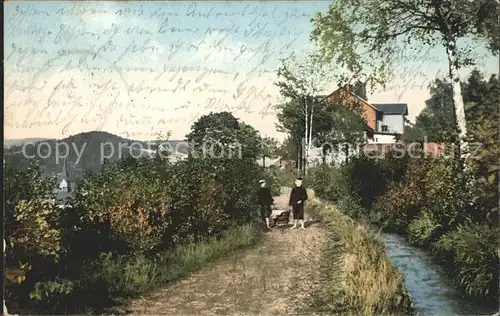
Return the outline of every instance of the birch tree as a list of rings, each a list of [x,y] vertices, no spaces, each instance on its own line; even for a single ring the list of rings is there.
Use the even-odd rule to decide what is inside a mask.
[[[330,5],[326,14],[318,13],[313,20],[314,28],[311,34],[311,40],[318,44],[323,62],[329,62],[333,60],[350,71],[355,76],[362,74],[367,75],[370,83],[384,85],[391,74],[393,61],[401,51],[414,50],[424,45],[441,46],[448,59],[448,78],[452,86],[452,97],[456,120],[460,131],[459,138],[463,149],[468,148],[465,141],[466,131],[465,114],[458,70],[462,67],[473,64],[472,52],[458,47],[457,42],[464,38],[481,41],[490,49],[493,54],[498,55],[498,0],[336,0]]]
[[[307,165],[311,148],[313,129],[314,107],[313,101],[318,94],[322,91],[332,78],[329,67],[321,62],[320,56],[316,53],[312,53],[301,59],[293,58],[286,60],[282,60],[282,65],[278,70],[278,76],[279,80],[276,84],[279,88],[282,96],[290,100],[298,101],[300,105],[300,113],[302,114],[304,122],[304,156],[305,160],[304,173],[306,173]]]

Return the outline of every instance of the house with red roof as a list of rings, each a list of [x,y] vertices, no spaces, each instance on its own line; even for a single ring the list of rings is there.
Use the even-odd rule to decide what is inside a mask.
[[[408,108],[406,103],[370,103],[353,92],[353,86],[349,85],[348,86],[340,88],[328,95],[323,97],[321,101],[330,101],[352,108],[361,106],[363,115],[367,122],[367,139],[369,143],[373,143],[386,144],[395,143],[399,140],[399,136],[403,134],[406,118],[408,114]]]

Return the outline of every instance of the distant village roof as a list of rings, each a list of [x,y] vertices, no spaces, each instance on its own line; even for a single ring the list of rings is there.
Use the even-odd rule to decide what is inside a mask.
[[[408,109],[407,104],[403,103],[372,103],[373,106],[384,114],[397,114],[408,115]]]
[[[184,160],[188,158],[188,155],[184,153],[178,151],[174,151],[169,154],[169,160],[173,162]]]
[[[257,164],[262,167],[263,167],[263,163],[265,163],[265,167],[274,166],[279,165],[280,159],[281,158],[277,158],[273,159],[268,157],[263,158],[265,159],[259,158],[257,160]]]

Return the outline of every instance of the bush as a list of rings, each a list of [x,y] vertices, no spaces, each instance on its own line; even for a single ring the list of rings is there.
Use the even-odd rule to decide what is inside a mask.
[[[426,197],[422,210],[432,215],[437,221],[442,231],[449,231],[464,221],[471,206],[472,197],[467,186],[469,179],[467,175],[462,169],[461,165],[451,159],[436,159],[430,165],[425,177],[425,183],[423,187]]]
[[[498,287],[499,273],[499,259],[497,251],[500,249],[499,235],[500,231],[497,229],[491,229],[485,225],[477,225],[470,223],[466,223],[460,226],[455,230],[444,234],[435,245],[437,251],[445,252],[443,251],[451,252],[451,260],[450,264],[455,267],[453,270],[454,281],[461,286],[469,296],[486,296],[498,300],[499,291]]]
[[[404,231],[412,220],[419,216],[426,200],[424,188],[427,172],[429,168],[429,162],[425,160],[420,159],[411,161],[408,165],[407,171],[402,180],[399,182],[391,184],[385,194],[377,198],[373,206],[373,211],[377,219],[385,226],[397,231]]]
[[[374,201],[381,193],[385,191],[385,185],[386,185],[382,170],[378,166],[376,161],[363,155],[359,158],[352,159],[342,167],[343,178],[347,189],[347,194],[361,200],[361,206],[366,209],[370,209]]]
[[[53,191],[56,179],[43,177],[43,172],[40,166],[32,163],[27,169],[14,170],[8,166],[5,169],[4,188],[5,204],[5,237],[7,245],[5,256],[5,276],[8,299],[18,302],[27,302],[29,298],[38,299],[46,299],[57,293],[66,293],[72,290],[72,283],[59,277],[57,271],[57,263],[64,254],[61,221],[61,215],[64,211],[56,208],[54,204],[55,198]]]
[[[335,202],[339,200],[345,196],[347,188],[346,188],[344,179],[340,169],[326,165],[327,164],[323,164],[318,167],[310,169],[310,173],[309,177],[312,188],[317,196],[324,199]]]
[[[281,191],[282,185],[279,180],[278,176],[279,172],[279,169],[273,168],[263,169],[263,179],[266,180],[267,185],[270,189],[273,196],[277,196],[281,194]]]
[[[77,306],[83,309],[82,303],[74,298],[90,287],[81,284],[96,282],[90,288],[99,288],[102,292],[88,292],[91,298],[99,297],[106,298],[117,294],[132,295],[148,287],[152,275],[159,279],[166,270],[157,270],[159,262],[155,254],[191,243],[204,242],[208,237],[219,239],[231,227],[253,223],[256,204],[255,194],[263,171],[253,162],[247,159],[189,159],[173,165],[162,161],[147,159],[127,159],[118,163],[105,164],[101,172],[87,175],[75,192],[72,209],[69,213],[54,207],[52,190],[55,186],[55,180],[43,177],[41,169],[34,168],[23,171],[8,171],[5,189],[8,197],[6,209],[8,250],[6,263],[9,280],[15,281],[8,285],[9,303],[14,300],[17,304],[51,312],[60,311],[67,306]],[[170,259],[161,263],[179,266],[177,261]],[[44,304],[37,304],[29,299],[29,293]],[[197,257],[189,266],[198,266],[201,259]],[[236,244],[232,243],[217,250],[221,251]],[[235,242],[248,235],[242,232]],[[83,273],[81,267],[87,264],[88,268]],[[70,293],[76,285],[78,292]],[[90,299],[86,304],[93,306]]]
[[[105,235],[120,242],[127,247],[119,252],[125,251],[137,254],[142,254],[151,251],[161,243],[164,231],[169,224],[168,210],[169,198],[161,181],[152,166],[153,162],[142,159],[134,162],[127,160],[120,164],[106,165],[101,173],[89,176],[83,180],[75,193],[74,206],[83,218],[80,227],[85,225],[102,224],[101,228],[109,232]],[[118,250],[110,247],[109,250]],[[106,243],[107,239],[100,242]],[[101,229],[100,233],[104,233]]]
[[[436,230],[441,227],[437,219],[434,217],[432,213],[422,212],[419,217],[411,221],[408,227],[408,235],[410,243],[420,246],[427,246],[434,242],[436,237]]]

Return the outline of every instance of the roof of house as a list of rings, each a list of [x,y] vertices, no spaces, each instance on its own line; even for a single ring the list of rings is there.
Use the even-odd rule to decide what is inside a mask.
[[[279,165],[279,163],[281,159],[279,158],[274,158],[265,157],[264,160],[265,166],[272,166]],[[263,165],[263,160],[264,159],[260,158],[258,159],[257,160],[257,164],[262,167]]]
[[[356,98],[376,111],[381,111],[378,109],[372,104],[355,93],[350,90],[346,87],[341,87],[327,95],[319,95],[317,96],[318,100],[322,101],[326,99],[341,90],[348,92],[348,93]]]
[[[372,103],[372,105],[384,114],[397,114],[408,115],[408,109],[407,104],[403,103]]]

